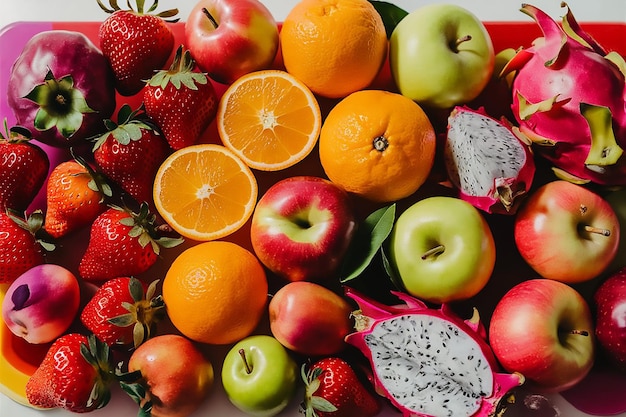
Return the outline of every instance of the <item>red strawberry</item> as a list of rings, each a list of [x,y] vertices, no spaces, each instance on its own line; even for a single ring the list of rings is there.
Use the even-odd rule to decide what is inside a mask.
[[[119,277],[106,282],[99,288],[83,310],[80,317],[83,324],[101,340],[110,346],[137,347],[151,336],[156,323],[162,319],[165,313],[163,300],[161,296],[155,296],[157,280],[147,286],[137,279],[130,277]]]
[[[172,149],[176,150],[197,143],[203,133],[216,116],[218,100],[213,85],[207,76],[198,69],[189,51],[184,51],[182,46],[177,49],[176,55],[170,69],[160,71],[151,78],[145,88],[143,98],[146,111],[149,117],[153,119],[160,128]]]
[[[334,357],[320,359],[306,371],[306,364],[302,368],[302,376],[305,382],[305,399],[302,406],[307,417],[370,417],[378,414],[381,408],[381,404],[373,393],[365,387],[351,366],[342,359]]]
[[[155,71],[163,68],[171,54],[174,46],[174,35],[168,24],[178,21],[178,19],[163,20],[175,16],[178,12],[177,8],[155,14],[148,14],[157,9],[159,0],[155,0],[150,8],[144,12],[144,0],[136,0],[137,10],[133,10],[128,1],[130,10],[120,10],[117,0],[110,0],[111,9],[105,6],[98,0],[100,7],[106,12],[112,14],[100,25],[99,36],[100,48],[109,61],[116,78],[116,88],[121,95],[130,96],[138,93]]]
[[[39,240],[40,232],[43,222],[44,217],[42,212],[38,211],[33,212],[27,219],[21,217],[15,213],[10,211],[0,211],[0,284],[11,283],[22,274],[33,267],[44,263],[45,259],[43,248],[50,250],[54,248],[53,244],[46,240]]]
[[[0,211],[9,208],[21,211],[25,210],[35,197],[43,185],[47,176],[50,163],[46,153],[39,147],[30,142],[30,131],[24,127],[16,126],[9,129],[5,118],[4,125],[6,137],[0,132]]]
[[[163,137],[155,130],[153,125],[142,110],[131,111],[130,106],[125,105],[119,110],[117,123],[111,120],[106,120],[105,123],[109,131],[98,138],[94,146],[94,158],[101,171],[122,188],[126,192],[140,203],[145,201],[152,205],[152,192],[154,178],[159,167],[169,153],[169,146]]]
[[[106,209],[105,200],[105,194],[111,194],[110,189],[104,182],[86,163],[75,160],[70,160],[61,163],[54,168],[49,177],[47,187],[47,208],[45,222],[45,228],[48,233],[55,238],[59,238],[84,226],[91,224],[96,217]]]
[[[118,277],[138,275],[148,270],[156,261],[160,251],[160,246],[171,247],[181,242],[179,239],[174,239],[159,236],[155,224],[156,218],[149,210],[147,204],[143,203],[138,213],[119,207],[111,207],[98,216],[91,226],[90,236],[87,248],[79,264],[79,273],[85,280],[98,281],[104,281]]]
[[[31,405],[43,408],[53,408],[60,407],[73,412],[88,412],[105,406],[110,398],[110,384],[114,379],[114,369],[109,359],[108,346],[98,340],[93,336],[88,337],[80,334],[70,333],[60,337],[52,344],[40,365],[29,379],[26,385],[26,396]]]

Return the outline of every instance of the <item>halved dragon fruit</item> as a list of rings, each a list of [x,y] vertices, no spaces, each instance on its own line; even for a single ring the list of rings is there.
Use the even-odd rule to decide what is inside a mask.
[[[480,209],[489,213],[514,214],[520,203],[532,184],[535,172],[535,164],[529,143],[525,143],[515,135],[509,123],[497,120],[487,115],[482,109],[474,110],[464,106],[454,108],[448,119],[448,126],[444,149],[444,161],[449,180],[459,191],[459,197]]]
[[[615,52],[609,53],[579,26],[569,8],[560,24],[536,7],[526,4],[520,10],[533,18],[544,35],[534,41],[532,47],[519,50],[503,69],[501,75],[515,74],[512,86],[512,109],[521,131],[535,143],[537,154],[542,155],[554,165],[560,177],[577,183],[589,182],[611,185],[626,184],[626,157],[622,157],[626,136],[625,86],[624,73],[626,65],[622,56]]]
[[[403,292],[392,292],[406,304],[394,306],[383,305],[350,288],[346,288],[346,295],[357,302],[361,310],[353,312],[357,331],[346,336],[346,341],[361,350],[371,363],[377,392],[389,399],[393,405],[401,411],[404,417],[414,416],[445,417],[495,416],[498,401],[511,389],[524,383],[524,377],[519,373],[508,374],[498,372],[496,359],[485,340],[485,330],[479,319],[476,309],[474,316],[467,320],[462,320],[444,304],[440,309],[430,309],[421,301]]]

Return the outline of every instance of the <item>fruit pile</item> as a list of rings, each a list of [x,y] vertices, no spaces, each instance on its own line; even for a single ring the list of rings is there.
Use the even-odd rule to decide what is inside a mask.
[[[407,416],[475,416],[558,415],[549,394],[561,393],[584,412],[609,415],[626,411],[621,397],[589,404],[574,394],[594,372],[609,372],[613,386],[626,386],[626,240],[619,228],[626,220],[626,123],[624,58],[596,41],[567,8],[560,23],[529,3],[521,7],[538,28],[535,41],[504,46],[469,9],[445,3],[422,6],[408,13],[391,3],[365,0],[299,0],[280,25],[259,0],[200,0],[182,23],[176,9],[159,11],[158,4],[138,0],[130,10],[96,1],[107,17],[83,31],[54,29],[38,32],[26,42],[12,66],[5,92],[14,125],[5,121],[0,143],[0,301],[2,305],[0,391],[27,407],[87,412],[105,407],[118,386],[136,402],[139,415],[187,417],[215,398],[213,391],[222,390],[234,410],[259,417],[285,414],[297,404],[307,417],[373,416],[396,410]]]

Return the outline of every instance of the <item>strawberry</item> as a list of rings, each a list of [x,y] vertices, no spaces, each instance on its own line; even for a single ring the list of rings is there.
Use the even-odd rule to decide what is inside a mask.
[[[5,118],[4,125],[6,136],[0,132],[0,211],[9,208],[22,211],[26,209],[33,200],[43,185],[47,176],[50,164],[47,154],[39,147],[30,142],[31,135],[29,130],[20,126],[14,126],[9,129]]]
[[[60,337],[51,345],[40,365],[29,379],[26,385],[26,396],[31,405],[42,408],[53,408],[60,407],[73,412],[88,412],[105,406],[110,398],[110,383],[115,380],[114,368],[111,362],[107,345],[97,340],[93,335],[88,337],[80,334],[70,333]]]
[[[108,131],[97,139],[94,148],[94,155],[95,161],[101,171],[138,202],[147,202],[152,205],[152,194],[154,178],[159,167],[169,153],[169,146],[165,140],[155,128],[142,109],[131,111],[130,106],[124,104],[119,111],[117,123],[109,119],[105,121]]]
[[[171,55],[174,45],[174,35],[167,23],[174,23],[180,19],[164,20],[176,15],[179,10],[173,9],[161,12],[155,15],[151,14],[158,7],[158,0],[155,0],[150,8],[144,11],[145,0],[136,0],[137,11],[131,8],[129,0],[127,3],[130,10],[120,10],[117,0],[110,0],[111,8],[105,7],[101,0],[97,0],[101,9],[110,14],[108,18],[104,20],[99,29],[99,43],[103,54],[108,59],[116,78],[116,89],[121,95],[128,96],[137,94],[156,70],[162,69]]]
[[[81,312],[80,318],[83,324],[102,341],[110,346],[137,347],[151,336],[157,322],[163,318],[165,313],[163,300],[161,296],[155,296],[157,279],[147,286],[137,279],[132,277],[120,277],[105,282],[96,292]]]
[[[54,244],[41,233],[44,216],[41,211],[36,211],[26,218],[21,217],[15,212],[8,210],[6,212],[0,211],[0,284],[11,283],[22,274],[33,267],[45,263],[44,249],[49,250],[54,250]]]
[[[352,367],[345,360],[335,357],[328,357],[320,360],[311,366],[307,372],[305,363],[302,367],[302,376],[305,382],[305,399],[302,405],[306,417],[370,417],[378,414],[381,408],[381,404],[375,396],[361,381]]]
[[[203,133],[216,116],[218,100],[212,83],[207,76],[198,69],[189,51],[185,51],[181,45],[177,51],[173,62],[169,70],[162,70],[155,74],[148,82],[144,90],[143,99],[147,115],[154,120],[160,128],[172,149],[176,150],[197,143]]]
[[[181,243],[181,240],[159,235],[156,223],[156,216],[150,212],[147,203],[142,203],[139,212],[134,212],[126,208],[115,206],[110,207],[96,218],[91,227],[89,240],[87,248],[80,262],[78,270],[83,279],[93,281],[104,281],[118,277],[138,275],[146,271],[155,263],[160,252],[160,246],[171,247]]]
[[[105,196],[112,194],[104,179],[99,176],[83,160],[68,160],[57,165],[52,171],[48,180],[46,193],[47,201],[47,208],[45,222],[45,228],[48,233],[55,238],[59,238],[90,224],[101,213],[106,209]]]

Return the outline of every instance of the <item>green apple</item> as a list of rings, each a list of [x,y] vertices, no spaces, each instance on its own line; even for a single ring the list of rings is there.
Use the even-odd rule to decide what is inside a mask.
[[[479,211],[469,203],[454,197],[434,196],[418,201],[404,211],[398,218],[390,234],[389,260],[400,282],[408,293],[418,298],[435,303],[443,303],[470,298],[478,293],[488,282],[495,264],[495,243],[489,226]]]
[[[455,105],[467,103],[477,97],[486,86],[493,72],[495,63],[495,53],[491,38],[484,25],[473,13],[458,5],[439,3],[421,6],[410,13],[397,24],[390,37],[389,54],[391,72],[400,93],[427,107],[436,108],[449,108]]]
[[[234,345],[225,356],[222,369],[222,384],[227,395],[232,404],[242,411],[250,415],[264,417],[274,416],[284,409],[294,395],[297,387],[298,366],[287,350],[274,337],[267,335],[253,335],[245,338]]]

